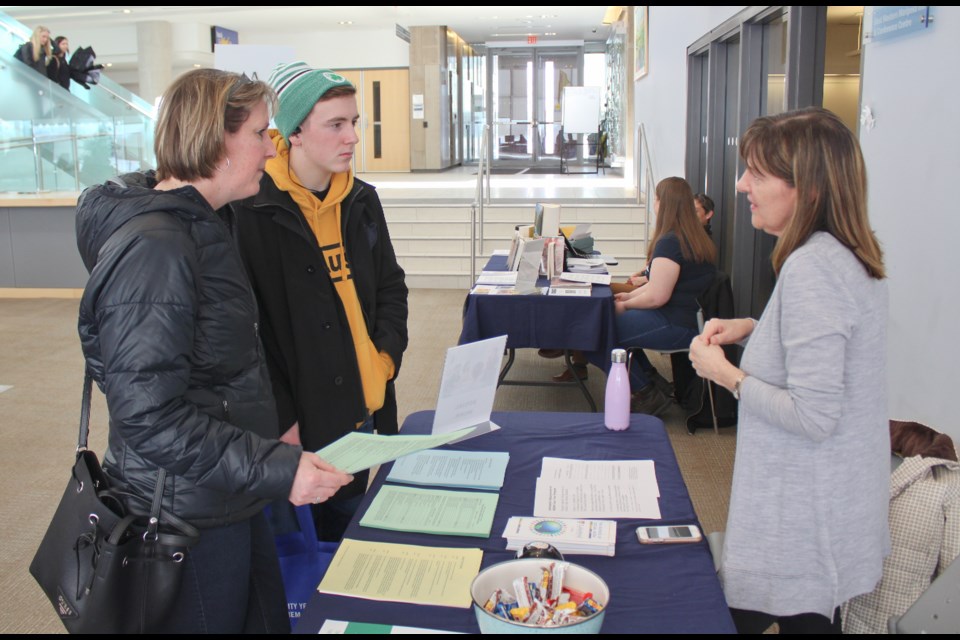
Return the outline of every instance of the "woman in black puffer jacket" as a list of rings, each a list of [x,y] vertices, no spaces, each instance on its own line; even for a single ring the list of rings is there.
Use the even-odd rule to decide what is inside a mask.
[[[352,479],[314,455],[279,441],[274,402],[258,336],[256,304],[227,227],[215,211],[229,202],[257,192],[265,161],[276,153],[266,133],[273,94],[268,85],[218,70],[197,70],[180,77],[163,97],[156,137],[158,175],[134,175],[85,191],[78,204],[76,239],[90,278],[81,301],[79,328],[88,370],[106,394],[110,417],[109,445],[104,462],[106,472],[120,487],[148,499],[154,494],[159,468],[166,469],[163,508],[201,528],[201,541],[188,552],[179,600],[160,632],[276,632],[290,629],[270,528],[260,511],[268,501],[287,497],[295,504],[324,501]]]

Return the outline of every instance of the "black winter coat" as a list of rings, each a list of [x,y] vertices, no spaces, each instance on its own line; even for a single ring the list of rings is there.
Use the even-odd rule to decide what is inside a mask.
[[[42,53],[37,60],[33,60],[33,42],[27,41],[19,47],[15,55],[19,60],[36,70],[39,74],[47,75],[47,57]]]
[[[70,89],[71,70],[69,64],[65,55],[53,55],[47,67],[47,75],[50,79],[59,84],[66,90]]]
[[[317,450],[355,429],[355,425],[368,417],[351,332],[343,306],[328,272],[316,238],[296,203],[265,174],[258,195],[233,204],[233,229],[260,305],[261,330],[277,403],[281,430],[299,421],[302,444],[306,450]],[[398,373],[407,343],[407,289],[403,270],[397,263],[379,198],[372,186],[356,179],[352,191],[341,204],[342,234],[346,253],[371,340],[378,349],[390,354]],[[383,435],[398,432],[395,391],[392,380],[387,386],[384,406],[374,414],[376,430]],[[354,486],[337,494],[343,498],[356,491]]]
[[[109,443],[103,466],[113,480],[143,497],[152,497],[159,466],[168,471],[164,507],[200,527],[217,526],[251,517],[269,501],[289,496],[302,449],[279,442],[275,409],[259,338],[256,303],[226,225],[192,186],[166,192],[152,190],[152,180],[136,175],[143,187],[109,183],[86,190],[79,200],[76,220],[78,248],[90,275],[80,306],[79,331],[88,369],[106,395],[110,418]]]

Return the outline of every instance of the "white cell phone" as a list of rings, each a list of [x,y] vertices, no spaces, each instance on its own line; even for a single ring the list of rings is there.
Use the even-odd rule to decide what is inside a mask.
[[[638,527],[636,531],[639,542],[643,544],[657,544],[674,543],[699,542],[702,538],[699,528],[695,525],[665,525],[663,526],[644,526]]]

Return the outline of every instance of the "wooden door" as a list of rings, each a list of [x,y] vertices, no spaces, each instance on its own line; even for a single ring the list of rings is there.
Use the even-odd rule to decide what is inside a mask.
[[[408,172],[410,168],[410,114],[409,69],[364,69],[364,70],[337,71],[357,87],[358,107],[362,117],[357,130],[361,139],[355,158],[355,172]]]

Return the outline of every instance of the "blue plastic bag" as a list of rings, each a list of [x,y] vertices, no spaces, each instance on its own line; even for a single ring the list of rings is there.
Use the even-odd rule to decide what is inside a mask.
[[[291,627],[295,626],[312,595],[323,577],[340,543],[324,542],[318,541],[310,504],[294,508],[288,502],[283,508],[276,504],[269,507],[273,512],[268,517],[275,526],[279,520],[291,520],[295,511],[297,525],[296,529],[275,535],[275,540],[286,596]],[[279,530],[293,529],[293,526],[281,526]]]

